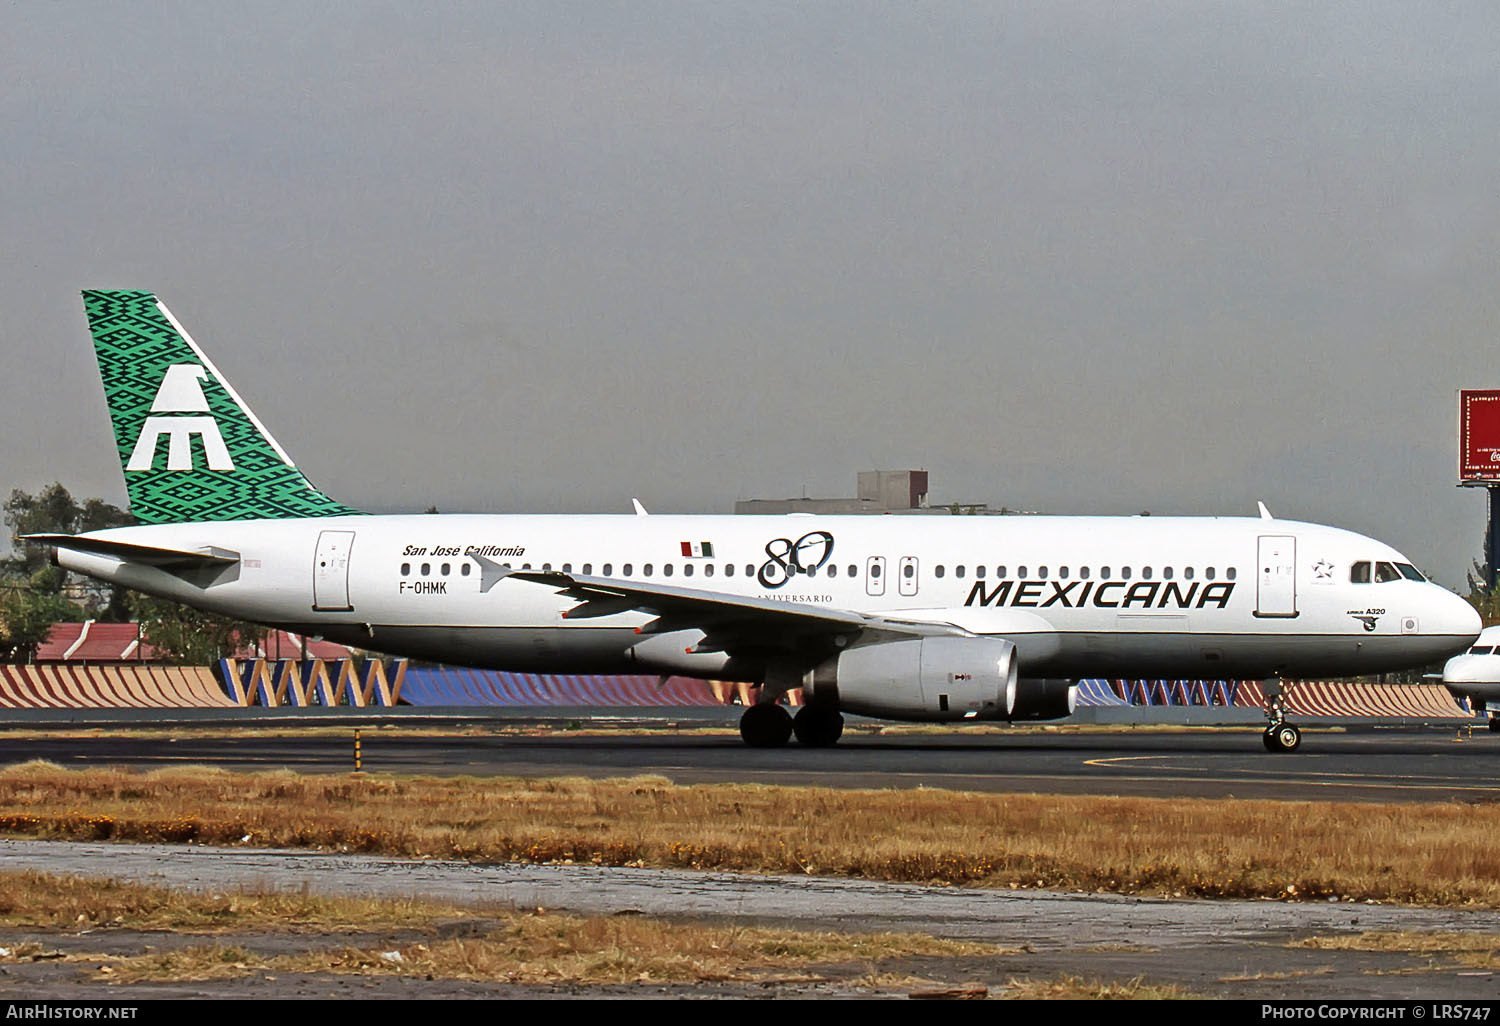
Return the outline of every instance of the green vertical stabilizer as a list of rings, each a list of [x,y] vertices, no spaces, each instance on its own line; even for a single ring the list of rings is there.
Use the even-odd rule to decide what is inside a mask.
[[[315,489],[154,295],[148,291],[94,290],[82,292],[133,514],[143,523],[295,518],[359,514]]]

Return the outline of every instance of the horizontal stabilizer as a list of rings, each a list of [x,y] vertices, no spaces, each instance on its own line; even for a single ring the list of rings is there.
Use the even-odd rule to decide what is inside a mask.
[[[100,555],[156,566],[171,571],[202,568],[219,568],[239,563],[240,553],[216,547],[207,547],[201,550],[184,550],[94,537],[59,534],[32,534],[22,536],[23,540],[91,554]]]

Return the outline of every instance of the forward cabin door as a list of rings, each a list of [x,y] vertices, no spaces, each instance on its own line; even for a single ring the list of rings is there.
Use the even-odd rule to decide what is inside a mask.
[[[347,611],[353,608],[349,600],[349,559],[355,532],[326,530],[319,533],[314,563],[314,610]]]
[[[1296,604],[1296,542],[1293,536],[1261,536],[1258,540],[1257,591],[1257,606],[1255,615],[1261,617],[1294,617],[1298,615]]]

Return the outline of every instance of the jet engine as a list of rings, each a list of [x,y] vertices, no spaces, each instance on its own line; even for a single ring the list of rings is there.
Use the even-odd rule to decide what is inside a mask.
[[[1069,679],[1043,678],[1018,680],[1014,704],[1008,718],[1012,721],[1049,720],[1065,718],[1072,715],[1076,707],[1077,691],[1077,682]]]
[[[1016,647],[1007,639],[931,637],[877,643],[853,647],[830,658],[803,677],[805,696],[810,703],[828,703],[842,711],[882,718],[929,721],[1009,720],[1018,698]],[[1056,702],[1051,700],[1033,703],[1038,709]]]

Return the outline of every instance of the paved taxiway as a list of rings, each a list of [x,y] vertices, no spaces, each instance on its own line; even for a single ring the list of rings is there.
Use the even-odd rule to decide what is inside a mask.
[[[1415,952],[1352,952],[1301,948],[1296,942],[1308,936],[1396,930],[1500,932],[1500,912],[1353,904],[1158,900],[1117,896],[931,887],[812,877],[738,875],[640,869],[473,864],[275,850],[0,840],[0,868],[95,876],[201,891],[281,889],[325,894],[434,897],[461,904],[498,903],[604,915],[637,914],[738,923],[764,923],[818,930],[909,931],[1000,945],[1009,953],[965,962],[962,975],[1002,989],[1010,979],[1064,975],[1125,980],[1140,976],[1204,995],[1235,998],[1494,999],[1500,995],[1500,975],[1467,969]],[[121,996],[123,989],[74,977],[47,986],[49,997]],[[227,996],[226,984],[134,987],[129,996]],[[6,939],[109,951],[108,930],[74,942],[55,933]],[[413,979],[403,996],[423,996],[423,982]],[[698,996],[717,993],[709,986],[691,991]],[[158,935],[157,949],[174,942]]]
[[[682,784],[727,781],[881,788],[917,787],[1046,793],[1390,801],[1500,801],[1500,735],[1435,728],[1308,730],[1297,754],[1268,754],[1255,730],[1094,729],[992,733],[889,734],[855,733],[834,749],[748,749],[733,735],[702,731],[627,734],[556,733],[539,735],[418,731],[405,725],[360,731],[364,770],[378,772],[523,776],[582,775],[596,777],[654,774]],[[40,758],[65,766],[120,765],[147,767],[200,763],[235,770],[286,768],[308,772],[344,772],[353,768],[353,728],[346,731],[280,738],[267,732],[238,731],[206,736],[192,730],[148,738],[25,731],[0,734],[0,766]]]

